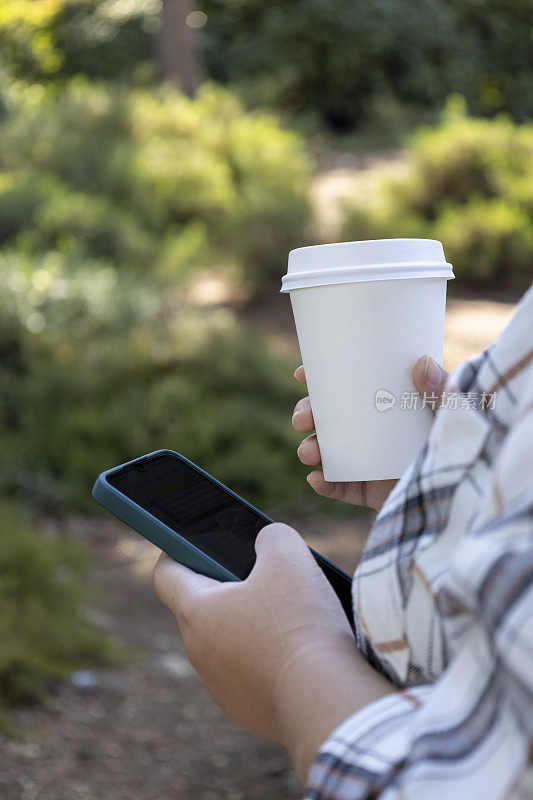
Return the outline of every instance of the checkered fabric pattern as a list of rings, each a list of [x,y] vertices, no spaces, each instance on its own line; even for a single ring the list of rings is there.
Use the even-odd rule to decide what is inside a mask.
[[[389,496],[377,518],[354,577],[353,596],[358,647],[368,660],[397,686],[399,691],[375,702],[348,718],[323,744],[309,773],[306,800],[400,800],[495,800],[533,797],[533,290],[531,286],[502,336],[482,354],[458,368],[448,379],[447,391],[470,396],[494,395],[494,403],[463,404],[439,410],[425,446]]]

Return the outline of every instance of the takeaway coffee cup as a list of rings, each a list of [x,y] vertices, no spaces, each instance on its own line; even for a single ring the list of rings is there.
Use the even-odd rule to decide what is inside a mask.
[[[422,399],[416,393],[412,377],[413,366],[421,355],[428,354],[442,364],[446,287],[447,280],[454,278],[451,265],[446,262],[442,245],[439,241],[419,239],[391,239],[339,243],[299,248],[290,252],[287,273],[282,280],[282,291],[290,295],[325,477],[329,481],[362,481],[398,478],[416,456],[428,434],[432,420],[431,398]]]

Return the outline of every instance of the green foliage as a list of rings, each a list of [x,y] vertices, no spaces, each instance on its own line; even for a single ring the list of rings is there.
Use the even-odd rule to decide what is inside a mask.
[[[459,278],[473,285],[509,288],[521,290],[528,287],[533,277],[533,218],[504,197],[488,200],[475,199],[460,207],[445,207],[432,230],[433,236],[444,243],[447,256],[451,263],[457,266],[457,274]]]
[[[523,289],[529,285],[532,276],[533,244],[533,128],[531,124],[516,125],[503,116],[491,121],[466,118],[460,102],[456,99],[449,104],[447,115],[439,127],[420,129],[411,139],[408,155],[408,170],[402,177],[382,179],[373,198],[347,203],[342,237],[349,239],[414,236],[434,238],[442,241],[457,276],[463,282],[481,287]]]
[[[294,454],[296,439],[290,427],[289,416],[299,394],[288,361],[276,352],[275,345],[239,328],[230,312],[204,312],[183,306],[174,296],[160,297],[145,283],[129,281],[110,268],[93,264],[73,266],[56,253],[44,257],[34,265],[17,254],[5,254],[2,259],[0,301],[0,327],[3,367],[0,383],[0,430],[6,462],[18,465],[3,474],[5,492],[21,491],[27,471],[41,481],[47,506],[95,509],[89,493],[96,476],[103,469],[161,446],[181,451],[260,505],[278,504],[301,492],[301,472]]]
[[[446,203],[457,204],[465,203],[473,195],[488,198],[495,198],[508,193],[516,180],[533,174],[533,125],[517,126],[503,115],[491,121],[466,117],[461,98],[450,98],[444,120],[438,128],[420,128],[411,138],[408,158],[410,167],[408,177],[390,187],[400,204],[430,219],[435,218],[441,205]]]
[[[415,0],[407,5],[403,0],[277,0],[265,4],[264,0],[241,0],[229,4],[223,0],[203,0],[202,7],[208,17],[204,32],[206,53],[213,77],[248,88],[246,94],[293,111],[312,113],[333,128],[343,130],[359,125],[379,102],[391,99],[421,106],[440,106],[451,91],[463,93],[473,113],[488,114],[504,109],[521,121],[533,114],[533,54],[531,43],[533,8],[529,0],[489,0],[474,3],[469,0]]]
[[[238,101],[226,91],[207,85],[194,102],[169,87],[152,93],[142,90],[126,92],[75,80],[60,91],[11,83],[3,95],[8,114],[3,127],[3,146],[0,158],[0,231],[8,244],[29,253],[53,248],[70,257],[108,259],[126,270],[174,279],[196,266],[231,265],[253,289],[278,281],[288,249],[303,240],[310,213],[308,197],[310,165],[298,135],[281,129],[271,115],[246,115]]]
[[[65,675],[77,668],[86,667],[109,657],[109,651],[101,633],[84,618],[82,609],[85,596],[82,579],[86,568],[86,557],[80,546],[63,538],[58,538],[35,529],[30,522],[23,522],[5,502],[0,503],[0,604],[2,611],[0,618],[0,706],[7,707],[41,698],[51,680]]]
[[[16,500],[35,511],[62,514],[71,509],[97,511],[89,490],[102,469],[163,445],[181,450],[257,502],[266,505],[292,498],[302,487],[288,417],[298,394],[288,362],[277,354],[275,344],[247,335],[229,313],[195,310],[187,306],[187,282],[196,269],[221,269],[256,291],[279,281],[288,248],[302,242],[310,211],[308,196],[310,165],[298,135],[283,131],[271,115],[247,115],[231,93],[207,85],[194,102],[169,87],[151,91],[91,83],[84,78],[64,81],[65,59],[60,82],[32,85],[0,74],[0,114],[3,118],[0,163],[0,431],[4,458],[0,473],[0,602],[2,606],[0,668],[0,707],[39,698],[53,680],[108,653],[99,634],[81,618],[83,562],[75,546],[30,530],[9,513],[5,502]],[[27,50],[37,76],[54,73],[54,39],[42,43],[38,19]],[[0,7],[0,39],[5,33],[6,13],[51,13],[64,3],[44,2]]]
[[[202,0],[200,7],[207,13],[207,23],[199,33],[210,74],[215,80],[235,84],[251,104],[267,104],[344,131],[380,117],[379,108],[391,105],[424,108],[440,107],[450,92],[461,92],[467,99],[471,113],[491,115],[504,110],[521,122],[533,114],[533,52],[531,46],[533,7],[529,0],[412,0],[407,7],[403,0],[257,0]],[[155,59],[160,4],[157,0],[4,0],[0,7],[0,63],[18,77],[33,81],[62,81],[78,74],[94,79],[119,79],[138,86],[152,84],[157,73]]]
[[[16,76],[38,81],[68,77],[83,73],[93,78],[122,78],[144,80],[153,75],[152,54],[152,35],[157,26],[158,3],[153,0],[40,0],[2,0],[0,8],[0,63],[10,68]]]

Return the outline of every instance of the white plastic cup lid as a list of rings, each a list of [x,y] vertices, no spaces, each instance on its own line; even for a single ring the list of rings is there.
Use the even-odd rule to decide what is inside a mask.
[[[285,293],[298,289],[317,286],[368,281],[439,277],[448,280],[454,278],[452,267],[446,260],[442,244],[438,240],[424,239],[381,239],[318,245],[298,248],[289,253],[287,274],[282,278],[281,292]]]

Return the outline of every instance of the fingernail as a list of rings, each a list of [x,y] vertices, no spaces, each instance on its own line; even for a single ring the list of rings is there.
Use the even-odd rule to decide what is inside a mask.
[[[294,420],[295,417],[303,411],[302,405],[303,401],[304,400],[299,400],[296,404],[293,412],[293,416],[292,419]]]
[[[297,367],[294,372],[293,374],[296,379],[296,374],[299,368],[300,370],[300,367],[299,367]]]
[[[424,370],[424,376],[429,383],[436,386],[440,384],[442,376],[442,369],[432,357],[427,356]]]

